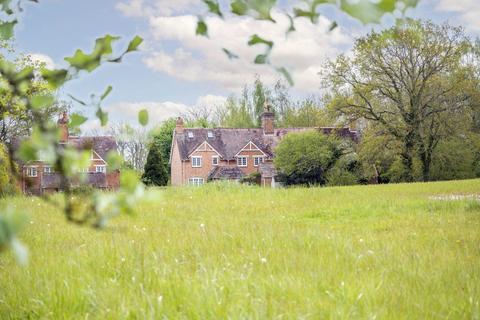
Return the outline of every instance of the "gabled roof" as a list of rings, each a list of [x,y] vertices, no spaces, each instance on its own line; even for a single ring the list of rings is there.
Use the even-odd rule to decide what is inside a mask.
[[[86,137],[70,136],[68,141],[65,145],[70,145],[74,147],[78,150],[92,150],[99,156],[106,161],[108,153],[112,151],[117,152],[117,143],[115,138],[111,136],[102,136]],[[28,137],[24,137],[13,140],[12,146],[15,152],[18,150],[22,142],[28,139]],[[21,162],[18,158],[17,162]]]
[[[264,153],[269,157],[273,157],[275,148],[282,138],[287,134],[293,132],[299,132],[313,130],[319,130],[326,134],[330,134],[335,133],[343,137],[350,138],[355,141],[357,140],[357,133],[347,128],[323,127],[321,128],[281,128],[275,129],[273,135],[264,135],[263,129],[257,128],[185,128],[183,133],[174,132],[174,141],[178,146],[181,160],[187,160],[189,155],[205,141],[220,154],[221,157],[226,160],[231,160],[235,159],[235,155],[251,141]],[[208,132],[212,132],[214,137],[208,138]]]

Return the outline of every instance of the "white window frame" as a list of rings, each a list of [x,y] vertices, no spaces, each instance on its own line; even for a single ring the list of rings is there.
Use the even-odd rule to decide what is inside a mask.
[[[90,172],[89,168],[90,169],[89,167],[84,167],[86,168],[79,168],[79,172],[82,173],[88,173]]]
[[[208,131],[207,133],[207,137],[209,138],[213,138],[214,136],[213,137],[213,132],[212,131]]]
[[[27,177],[37,177],[38,175],[38,170],[37,166],[28,166],[27,169]]]
[[[106,173],[106,165],[95,165],[95,172],[98,173]]]
[[[189,178],[189,185],[194,186],[200,186],[204,184],[204,178],[200,177],[191,177],[193,178]]]
[[[247,167],[248,165],[248,156],[237,156],[237,166],[240,167]],[[243,160],[243,159],[245,160],[243,164]],[[241,158],[242,160],[240,160]]]
[[[202,156],[192,156],[191,159],[192,167],[195,168],[201,168],[202,166]]]
[[[212,165],[214,166],[218,166],[219,162],[219,156],[212,156]]]
[[[258,165],[264,162],[264,156],[253,156],[253,162],[255,167],[256,167],[260,166]]]
[[[43,171],[48,174],[53,173],[53,170],[51,166],[44,166]]]
[[[194,133],[192,131],[188,131],[187,134],[188,138],[194,138]]]

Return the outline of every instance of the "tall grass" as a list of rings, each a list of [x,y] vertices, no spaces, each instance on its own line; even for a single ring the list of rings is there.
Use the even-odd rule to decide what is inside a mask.
[[[28,267],[18,266],[9,252],[0,256],[0,319],[24,318],[155,319],[272,318],[279,319],[370,318],[374,319],[480,318],[480,203],[475,200],[442,201],[429,198],[434,195],[480,194],[480,180],[450,182],[325,188],[264,189],[253,187],[213,185],[197,188],[173,188],[154,191],[152,198],[138,205],[137,216],[116,218],[103,232],[67,224],[60,212],[34,198],[12,198],[7,200],[29,213],[30,223],[21,236],[32,252]]]

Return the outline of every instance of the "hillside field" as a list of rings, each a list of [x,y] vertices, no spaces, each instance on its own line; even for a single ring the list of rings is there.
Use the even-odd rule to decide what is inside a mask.
[[[24,267],[18,265],[10,251],[0,255],[0,319],[247,319],[480,319],[480,199],[480,180],[390,185],[319,188],[269,189],[224,184],[152,190],[153,198],[138,205],[137,215],[119,217],[110,221],[106,229],[100,231],[68,224],[60,212],[36,198],[17,197],[3,200],[14,204],[28,214],[28,223],[19,237],[30,250],[29,264]],[[471,195],[466,199],[450,195]]]

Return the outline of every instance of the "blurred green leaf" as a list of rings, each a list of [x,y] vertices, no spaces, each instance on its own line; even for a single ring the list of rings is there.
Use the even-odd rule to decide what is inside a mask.
[[[74,113],[70,115],[70,124],[69,122],[70,127],[77,127],[81,125],[87,121],[89,119],[77,113]]]
[[[30,100],[30,101],[32,108],[37,109],[43,108],[51,106],[55,102],[55,98],[51,95],[34,95]]]
[[[103,108],[98,108],[96,114],[97,118],[100,120],[101,124],[101,126],[105,126],[108,122],[108,113],[105,112],[101,109]]]
[[[269,20],[275,22],[271,16],[271,11],[276,4],[277,0],[235,0],[231,2],[231,9],[232,13],[243,16],[244,15],[250,15],[256,19],[261,20]]]
[[[268,55],[264,54],[260,54],[255,57],[254,62],[256,64],[264,64],[268,63]]]
[[[329,31],[333,31],[336,27],[337,28],[338,25],[336,21],[335,21],[333,22],[332,22],[329,28]]]
[[[0,40],[8,40],[12,38],[14,33],[14,27],[17,22],[17,20],[12,20],[14,21],[6,22],[1,22],[0,25]]]
[[[111,54],[113,50],[112,49],[112,43],[120,38],[119,37],[113,36],[107,34],[107,35],[101,38],[96,39],[94,50],[91,54],[87,54],[78,48],[75,53],[72,57],[66,57],[64,60],[68,62],[70,66],[78,70],[84,70],[88,72],[91,72],[97,68],[101,63],[103,58]]]
[[[112,89],[113,89],[111,85],[109,85],[106,89],[105,91],[100,98],[101,102],[102,101],[111,93]]]
[[[248,8],[247,4],[242,0],[235,0],[231,2],[231,9],[232,13],[242,16],[247,14]]]
[[[139,181],[139,179],[136,172],[132,170],[124,170],[121,175],[120,180],[120,187],[129,193],[133,193],[135,190]]]
[[[138,119],[139,123],[143,126],[146,126],[148,124],[149,118],[148,111],[145,109],[143,109],[139,111],[138,115]]]
[[[68,94],[69,97],[76,102],[84,106],[88,105],[87,104],[87,103],[77,98],[70,94]]]
[[[199,35],[208,37],[208,28],[203,18],[199,17],[198,19],[196,31],[196,35]]]
[[[203,2],[207,5],[210,12],[214,14],[218,15],[218,16],[223,18],[223,15],[220,9],[218,1],[210,0],[203,0]]]
[[[274,44],[273,42],[260,37],[256,34],[253,34],[248,42],[248,45],[251,46],[259,44],[264,44],[268,46],[270,48],[272,48]]]
[[[229,59],[237,59],[240,57],[229,50],[225,48],[222,48],[222,49],[225,53]]]
[[[56,69],[52,70],[46,69],[42,69],[41,72],[42,77],[44,78],[53,89],[57,89],[64,84],[67,80],[68,75],[68,71],[64,69]]]
[[[126,53],[129,52],[136,51],[141,43],[143,42],[143,39],[141,37],[137,36],[135,36],[130,42],[126,51]]]
[[[278,72],[283,75],[284,79],[285,78],[291,87],[292,85],[293,87],[294,83],[293,79],[290,74],[286,69],[285,67],[278,67],[280,68],[276,68],[277,72]]]
[[[107,157],[106,162],[107,160],[109,170],[115,170],[120,169],[123,163],[123,159],[121,155],[118,153],[112,151],[107,154]]]

